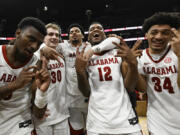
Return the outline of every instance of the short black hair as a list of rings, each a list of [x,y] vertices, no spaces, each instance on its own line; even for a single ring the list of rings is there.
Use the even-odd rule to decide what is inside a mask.
[[[171,12],[169,13],[178,18],[178,30],[180,27],[180,12]]]
[[[35,28],[42,34],[45,36],[47,34],[46,30],[45,23],[40,20],[40,19],[33,17],[27,17],[23,18],[20,22],[19,21],[18,28],[22,30],[30,26],[34,27]]]
[[[104,28],[103,24],[97,21],[92,22],[89,26],[88,31],[89,31],[90,26],[94,24],[98,24],[102,26],[103,30]]]
[[[177,16],[171,13],[167,12],[158,12],[156,13],[150,17],[146,19],[145,20],[143,24],[143,29],[142,29],[144,33],[147,33],[150,28],[154,25],[168,25],[177,29],[179,28],[179,23],[180,25],[179,18]]]
[[[79,24],[78,23],[75,23],[71,24],[68,28],[68,35],[70,32],[71,28],[76,27],[78,27],[83,35],[85,34],[84,31],[83,27]]]

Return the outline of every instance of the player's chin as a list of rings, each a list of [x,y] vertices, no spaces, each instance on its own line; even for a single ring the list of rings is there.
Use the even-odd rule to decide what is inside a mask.
[[[98,44],[103,40],[99,39],[94,39],[91,41],[95,44]]]

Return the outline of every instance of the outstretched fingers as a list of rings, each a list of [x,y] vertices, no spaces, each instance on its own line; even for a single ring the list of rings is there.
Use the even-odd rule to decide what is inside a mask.
[[[85,45],[82,49],[81,54],[81,56],[83,56],[86,48],[86,43]]]
[[[133,46],[132,49],[132,51],[137,50],[140,46],[142,42],[142,40],[137,40]]]

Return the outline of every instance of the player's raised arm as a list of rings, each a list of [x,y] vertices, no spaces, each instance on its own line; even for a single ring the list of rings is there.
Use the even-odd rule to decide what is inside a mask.
[[[95,53],[99,53],[104,51],[111,50],[117,47],[116,46],[116,45],[113,44],[113,42],[118,43],[120,43],[120,40],[116,37],[110,37],[106,39],[100,43],[94,46],[90,49],[84,53],[84,58],[89,59],[90,59],[91,56]]]
[[[88,60],[89,59],[85,59],[83,56],[85,48],[85,46],[81,52],[79,52],[79,48],[77,48],[76,55],[76,60],[75,65],[77,76],[78,81],[78,85],[79,89],[85,97],[89,97],[90,93],[90,88],[87,75],[86,70],[86,68]]]
[[[137,61],[135,56],[132,51],[128,46],[125,41],[124,42],[122,38],[121,40],[121,44],[118,44],[114,42],[112,43],[115,45],[119,48],[117,54],[117,56],[122,58],[123,60],[121,67],[121,69],[123,76],[124,80],[124,84],[127,90],[130,91],[134,90],[137,82],[138,74],[137,65]]]
[[[42,48],[40,52],[41,52],[41,56],[43,56],[47,58],[45,59],[52,60],[57,60],[59,63],[60,61],[58,57],[60,57],[64,59],[64,56],[62,55],[54,49],[50,47],[46,46]]]
[[[178,29],[172,28],[171,30],[173,34],[173,36],[170,42],[170,44],[172,48],[172,49],[176,55],[178,59],[178,71],[180,71],[180,31],[176,30]],[[180,72],[178,72],[177,82],[179,89],[180,87]]]
[[[47,104],[47,92],[46,92],[50,84],[50,77],[49,73],[47,69],[47,65],[46,61],[43,61],[39,64],[41,64],[41,68],[36,71],[36,74],[34,82],[34,87],[32,88],[36,88],[35,95],[33,96],[34,98],[33,105],[34,103],[33,107],[33,111],[34,115],[38,118],[43,118],[44,115],[46,110]]]

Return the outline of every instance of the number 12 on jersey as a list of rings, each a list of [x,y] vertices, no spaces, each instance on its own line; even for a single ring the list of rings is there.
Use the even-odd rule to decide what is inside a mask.
[[[108,66],[106,66],[102,68],[100,67],[98,68],[99,76],[99,80],[102,81],[112,81],[111,70],[112,69]]]

